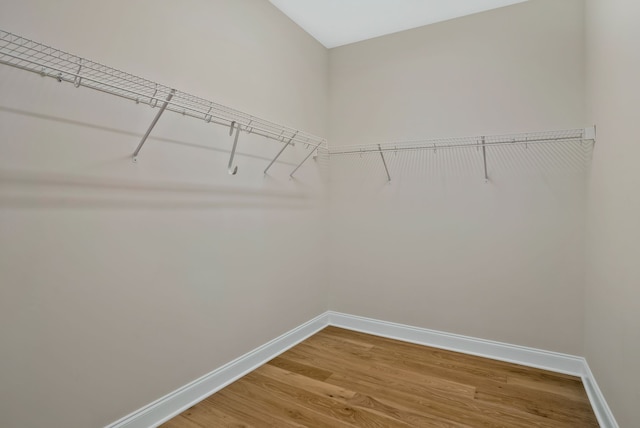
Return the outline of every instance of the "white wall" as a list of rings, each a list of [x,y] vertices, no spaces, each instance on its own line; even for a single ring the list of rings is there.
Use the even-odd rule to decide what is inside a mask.
[[[0,74],[0,285],[0,427],[12,428],[104,426],[327,310],[324,221],[324,199],[318,166],[311,160],[291,182],[287,175],[307,151],[299,145],[288,151],[265,179],[261,173],[282,145],[259,137],[240,136],[237,177],[230,177],[226,170],[231,142],[226,129],[167,112],[143,149],[138,165],[129,158],[157,110],[3,66]],[[252,0],[125,1],[21,0],[0,3],[0,28],[228,105],[320,135],[326,135],[328,52],[266,1]]]
[[[640,417],[638,412],[640,375],[640,266],[638,262],[640,203],[640,170],[637,164],[640,153],[640,128],[638,124],[640,97],[640,59],[638,18],[640,14],[640,3],[621,0],[588,0],[586,10],[588,83],[587,88],[590,120],[598,124],[598,142],[595,150],[590,184],[589,205],[585,339],[585,354],[597,380],[609,403],[620,426],[625,427],[640,426]]]
[[[582,355],[583,323],[585,191],[588,149],[573,145],[489,149],[488,155],[490,182],[484,183],[481,151],[406,152],[387,156],[392,182],[388,185],[379,154],[331,159],[331,192],[330,307],[334,310],[462,334]],[[585,127],[583,1],[536,0],[508,7],[330,50],[330,144],[336,145],[446,136],[460,136]]]

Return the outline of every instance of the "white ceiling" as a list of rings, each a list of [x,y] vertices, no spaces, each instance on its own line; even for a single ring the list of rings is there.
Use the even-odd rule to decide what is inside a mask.
[[[279,9],[327,48],[331,48],[405,30],[522,2],[528,0],[269,0]]]

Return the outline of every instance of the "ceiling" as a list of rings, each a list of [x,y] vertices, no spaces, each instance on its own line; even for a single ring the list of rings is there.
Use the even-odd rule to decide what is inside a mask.
[[[430,24],[522,2],[528,0],[270,0],[274,5],[327,48],[331,48]]]

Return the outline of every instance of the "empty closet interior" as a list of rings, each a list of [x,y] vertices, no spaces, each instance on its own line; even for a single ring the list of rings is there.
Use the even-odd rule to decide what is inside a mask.
[[[267,0],[81,1],[8,0],[0,4],[0,421],[1,427],[107,426],[325,313],[343,314],[584,358],[599,386],[601,424],[637,425],[639,343],[638,238],[637,107],[640,103],[637,6],[621,0],[534,0],[328,49]]]

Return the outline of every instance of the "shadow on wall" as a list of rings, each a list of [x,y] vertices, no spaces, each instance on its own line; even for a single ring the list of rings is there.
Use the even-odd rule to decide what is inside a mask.
[[[131,164],[133,151],[142,134],[122,129],[35,112],[0,106],[0,111],[37,120],[69,125],[72,131],[65,131],[59,152],[64,156],[65,151],[80,149],[83,138],[73,128],[117,134],[132,139],[131,152],[113,155],[120,149],[112,147],[101,153],[89,148],[83,149],[82,156],[88,156],[81,166],[88,162],[95,166],[97,162],[107,175],[84,174],[84,171],[73,172],[65,171],[70,165],[77,166],[40,154],[40,165],[54,170],[43,172],[42,167],[36,172],[29,170],[30,166],[14,166],[8,162],[0,172],[0,207],[31,208],[156,209],[229,209],[306,210],[315,208],[318,202],[307,182],[295,180],[279,181],[252,168],[249,176],[232,184],[222,185],[208,185],[208,179],[213,177],[211,170],[225,164],[232,146],[217,147],[160,137],[150,137],[149,140],[205,150],[222,155],[211,158],[212,164],[201,156],[194,158],[192,153],[183,153],[191,160],[197,159],[199,163],[190,163],[194,174],[180,175],[176,182],[160,181],[148,175],[146,181],[136,174],[148,174],[150,169],[143,172],[131,170],[126,166]],[[274,158],[264,154],[271,152],[273,148],[260,144],[257,136],[248,150],[259,149],[259,154],[237,151],[236,155],[244,158],[260,167],[269,163]],[[153,175],[167,176],[166,162],[158,162],[153,168]],[[28,141],[28,145],[15,144],[28,157],[38,141]],[[279,159],[276,164],[292,168],[298,164]],[[161,161],[174,155],[159,153]]]
[[[159,209],[287,209],[311,209],[317,202],[305,193],[267,190],[254,190],[239,188],[197,184],[140,181],[108,179],[85,176],[48,173],[38,173],[5,170],[0,172],[0,207],[33,208],[105,208],[128,209],[148,208]]]
[[[143,138],[143,133],[136,133],[120,129],[89,123],[74,120],[61,117],[54,116],[2,106],[0,106],[0,112],[5,112],[28,117],[71,125],[123,135],[133,137],[136,143]],[[172,139],[160,137],[149,136],[148,141],[158,141],[194,148],[207,150],[222,153],[229,154],[230,150]],[[235,156],[242,156],[248,158],[270,162],[272,158],[242,152],[238,150]],[[279,160],[275,163],[286,165],[295,166],[298,164]]]

